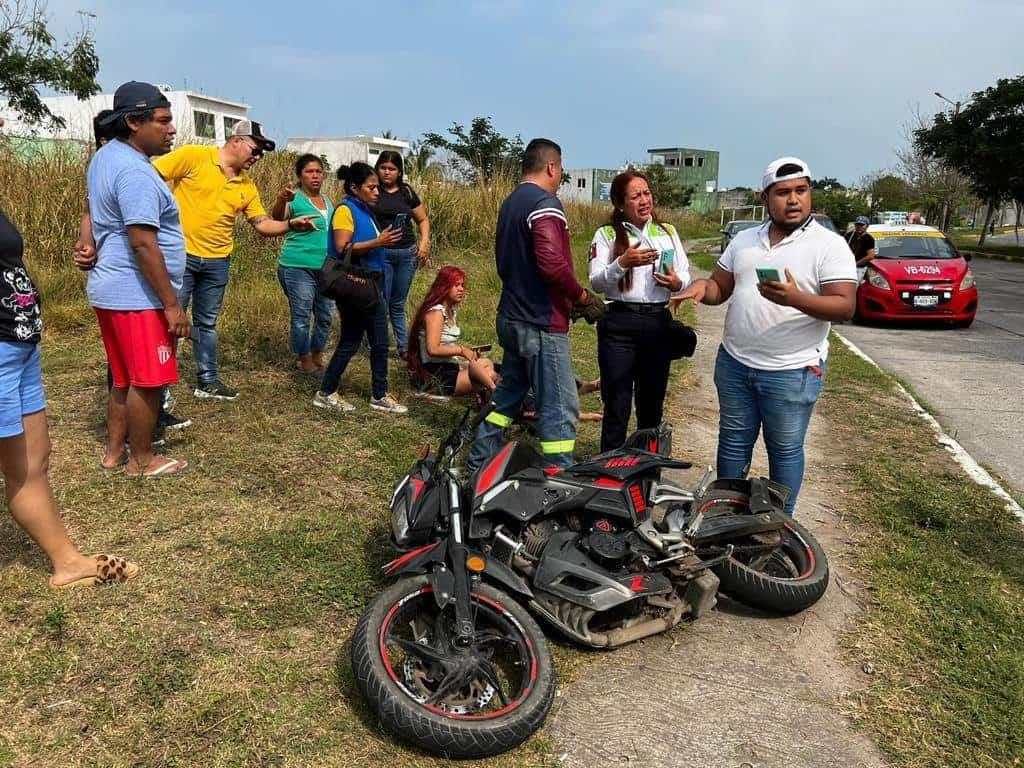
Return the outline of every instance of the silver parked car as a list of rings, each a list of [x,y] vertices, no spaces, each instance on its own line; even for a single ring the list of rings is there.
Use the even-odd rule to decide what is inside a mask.
[[[721,251],[723,254],[731,240],[738,232],[761,225],[762,221],[746,220],[735,220],[726,224],[724,228],[719,232],[722,234],[721,247]]]

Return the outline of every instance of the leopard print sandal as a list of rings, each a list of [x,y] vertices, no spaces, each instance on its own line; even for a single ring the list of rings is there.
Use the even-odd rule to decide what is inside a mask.
[[[92,586],[126,582],[133,579],[141,573],[141,567],[137,564],[120,557],[109,555],[99,555],[95,557],[96,571],[94,575],[86,576],[64,584],[54,584],[51,578],[49,583],[52,588],[60,590],[85,585]]]

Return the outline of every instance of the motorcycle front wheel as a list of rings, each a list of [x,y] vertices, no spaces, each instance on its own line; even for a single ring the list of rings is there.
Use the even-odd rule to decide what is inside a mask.
[[[551,708],[556,688],[555,671],[541,630],[524,608],[502,592],[484,584],[475,584],[471,596],[475,629],[472,645],[462,649],[456,645],[454,606],[439,608],[427,576],[402,578],[374,600],[361,617],[352,640],[352,666],[357,685],[384,728],[392,734],[430,752],[450,758],[477,758],[495,755],[519,745],[540,727]]]

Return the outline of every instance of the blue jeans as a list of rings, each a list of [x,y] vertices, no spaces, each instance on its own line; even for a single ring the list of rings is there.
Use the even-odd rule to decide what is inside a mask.
[[[294,354],[302,356],[321,351],[325,348],[332,324],[334,309],[334,302],[318,293],[316,270],[305,268],[291,267],[280,265],[278,269],[278,277],[289,303],[290,313],[290,348]],[[313,328],[310,334],[311,316],[313,317]]]
[[[229,275],[230,258],[205,258],[188,255],[178,300],[186,312],[192,306],[192,330],[191,334],[198,384],[206,384],[218,381],[217,346],[216,324],[222,305]]]
[[[364,333],[370,346],[370,357],[372,388],[373,397],[379,399],[384,397],[388,390],[388,348],[389,344],[387,308],[382,300],[368,316],[347,312],[339,305],[341,328],[339,341],[325,372],[321,388],[322,394],[331,394],[337,390],[347,365],[358,349]]]
[[[496,324],[497,336],[503,350],[500,382],[493,396],[495,407],[478,429],[467,464],[470,470],[477,469],[501,448],[503,430],[519,415],[524,397],[531,388],[535,394],[541,450],[554,465],[565,467],[572,465],[579,409],[578,395],[570,355],[568,336],[563,333],[549,333],[534,325],[497,316]]]
[[[720,409],[719,441],[717,455],[717,476],[727,478],[744,478],[748,473],[754,445],[762,428],[768,456],[770,479],[786,485],[792,491],[784,510],[792,516],[804,473],[804,440],[814,406],[822,390],[825,376],[825,361],[820,361],[817,372],[810,367],[790,370],[770,371],[748,367],[731,356],[724,348],[719,347],[714,378],[718,393]]]
[[[407,326],[406,307],[409,292],[417,266],[417,245],[407,247],[383,250],[384,273],[383,295],[399,352],[405,352],[407,345]]]

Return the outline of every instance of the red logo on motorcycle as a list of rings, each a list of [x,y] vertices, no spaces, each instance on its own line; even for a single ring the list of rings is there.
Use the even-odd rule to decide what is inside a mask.
[[[647,578],[643,575],[640,575],[632,577],[630,585],[630,590],[633,592],[638,592],[645,591],[646,588],[643,582]]]
[[[604,464],[605,468],[615,468],[636,466],[639,462],[639,457],[626,457],[624,458],[616,458],[610,459]]]
[[[611,522],[602,518],[595,523],[595,528],[603,532],[613,532],[613,526]]]

